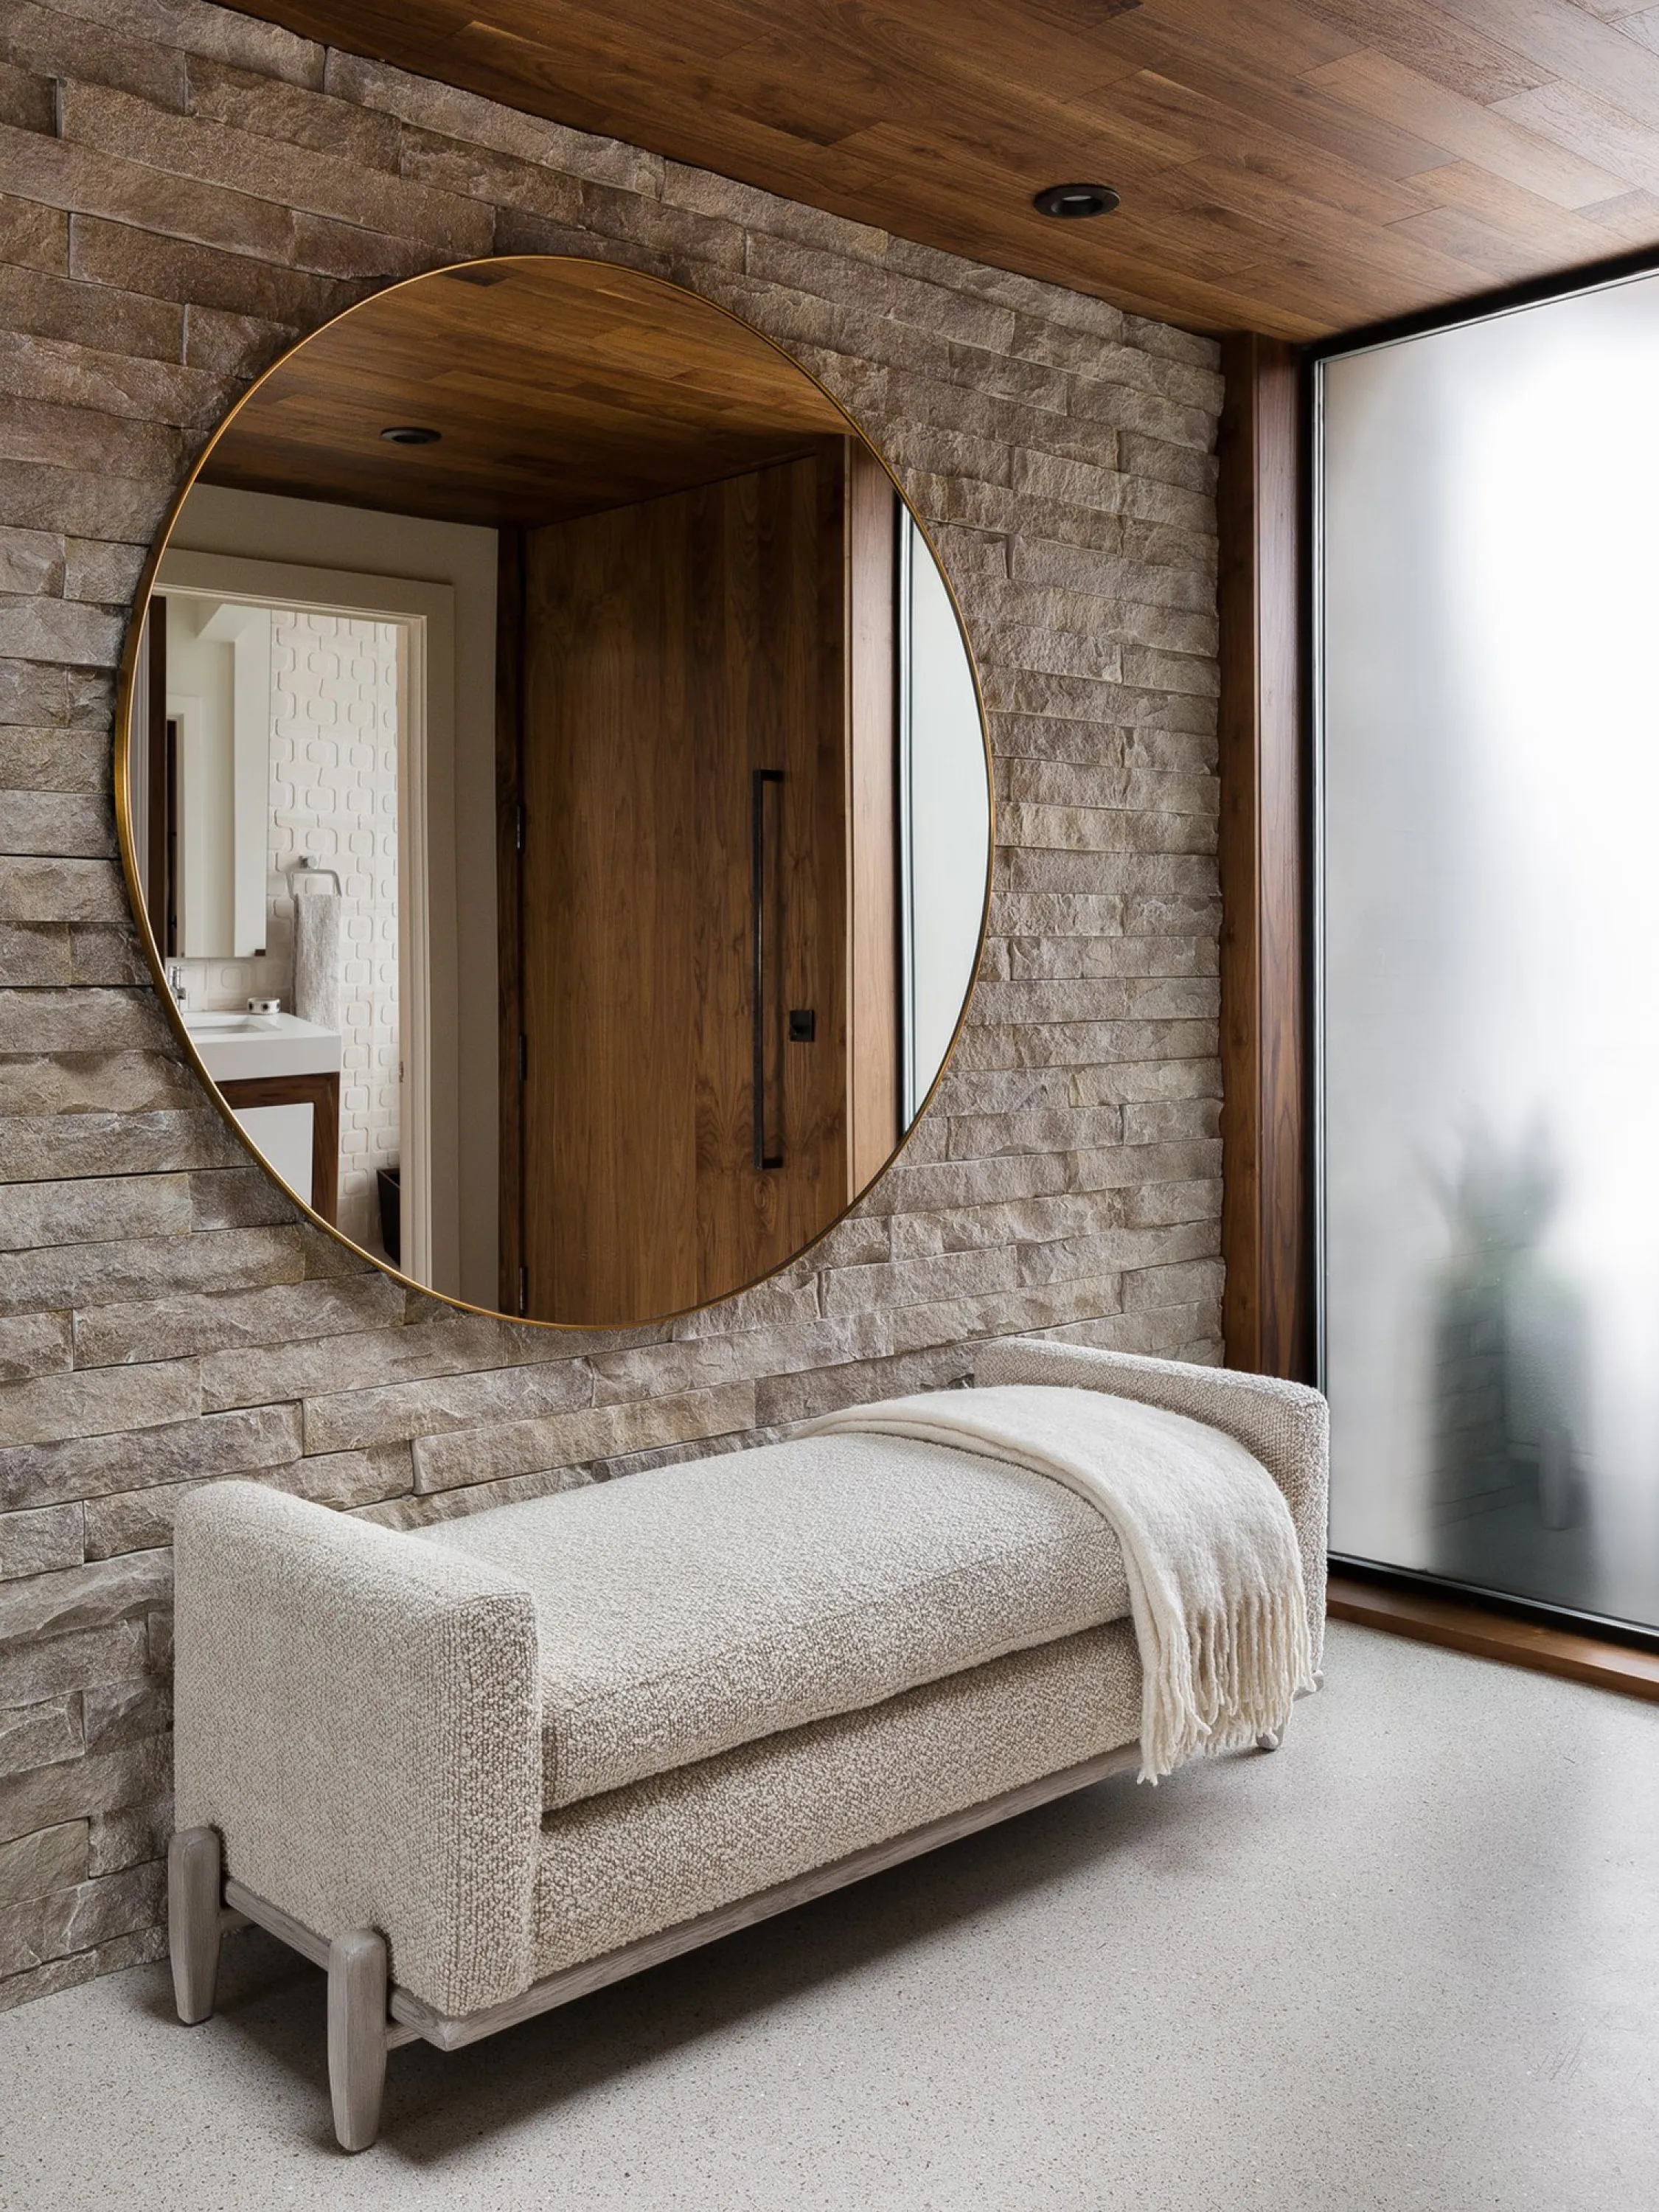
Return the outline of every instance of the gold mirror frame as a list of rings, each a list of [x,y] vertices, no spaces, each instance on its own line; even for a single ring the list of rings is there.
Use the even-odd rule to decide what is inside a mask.
[[[356,1257],[411,1291],[447,1306],[511,1325],[583,1335],[623,1335],[662,1328],[690,1314],[708,1311],[787,1273],[846,1220],[884,1178],[927,1115],[955,1056],[978,981],[988,935],[996,853],[996,796],[993,755],[982,682],[960,599],[927,526],[915,512],[887,458],[832,392],[784,346],[740,314],[687,286],[595,255],[547,255],[481,258],[434,267],[381,288],[307,333],[256,377],[214,430],[173,499],[141,572],[118,672],[113,757],[114,806],[122,872],[130,906],[155,990],[181,1053],[232,1135],[302,1218]],[[139,645],[158,574],[182,510],[218,444],[264,384],[322,334],[411,285],[495,263],[503,258],[609,268],[690,301],[759,338],[817,391],[881,467],[926,544],[950,600],[972,683],[984,757],[988,809],[986,884],[969,983],[934,1078],[894,1147],[869,1181],[805,1244],[782,1261],[713,1297],[633,1323],[595,1324],[511,1315],[424,1285],[349,1237],[294,1191],[245,1129],[206,1066],[167,981],[166,962],[149,921],[135,848],[131,788],[131,732]]]

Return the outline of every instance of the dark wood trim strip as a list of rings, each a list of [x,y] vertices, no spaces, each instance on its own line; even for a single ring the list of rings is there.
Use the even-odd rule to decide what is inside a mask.
[[[1227,1364],[1237,1369],[1304,1380],[1310,1373],[1304,1011],[1305,910],[1300,608],[1301,422],[1299,356],[1295,347],[1253,332],[1224,340],[1219,488],[1221,1000],[1224,1318]]]
[[[522,888],[524,842],[528,829],[521,802],[526,571],[526,533],[522,529],[502,527],[498,533],[495,702],[497,979],[500,1010],[498,1037],[499,1127],[498,1210],[498,1303],[501,1312],[514,1316],[522,1310],[523,1216],[523,1099],[520,1036],[523,1029]]]
[[[337,1072],[227,1080],[217,1086],[226,1103],[236,1113],[243,1109],[307,1103],[313,1107],[313,1166],[310,1202],[312,1210],[331,1226],[337,1225],[340,1104],[341,1079]]]
[[[1659,1653],[1609,1642],[1540,1622],[1515,1618],[1469,1601],[1374,1583],[1337,1573],[1331,1577],[1327,1607],[1330,1617],[1358,1623],[1447,1648],[1659,1702]]]

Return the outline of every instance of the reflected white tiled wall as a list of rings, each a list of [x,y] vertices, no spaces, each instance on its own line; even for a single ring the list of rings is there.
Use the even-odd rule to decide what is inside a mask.
[[[341,1158],[339,1224],[347,1236],[374,1250],[380,1249],[374,1170],[397,1161],[399,1139],[397,869],[397,626],[325,613],[278,613],[273,617],[271,777],[266,956],[259,960],[185,963],[191,1005],[239,1009],[250,995],[276,995],[292,1010],[293,911],[287,872],[304,854],[339,873],[343,896]]]

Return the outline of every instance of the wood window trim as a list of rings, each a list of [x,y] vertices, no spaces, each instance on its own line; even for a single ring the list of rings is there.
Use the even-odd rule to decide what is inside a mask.
[[[1224,395],[1218,452],[1220,689],[1218,730],[1221,1017],[1224,1358],[1232,1368],[1301,1380],[1315,1379],[1309,1028],[1311,994],[1307,623],[1310,598],[1304,362],[1298,348],[1252,332],[1223,341]],[[1432,1589],[1402,1574],[1339,1563],[1329,1582],[1329,1615],[1449,1649],[1659,1703],[1659,1649],[1455,1590]]]
[[[1339,1569],[1329,1580],[1328,1603],[1328,1616],[1455,1650],[1659,1703],[1659,1652],[1542,1620],[1527,1617],[1457,1593],[1447,1593]]]
[[[1312,1378],[1307,1080],[1307,890],[1303,656],[1303,373],[1297,348],[1252,332],[1224,340],[1218,488],[1220,677],[1218,745],[1223,1187],[1224,1331],[1227,1364],[1239,1370],[1303,1380]]]

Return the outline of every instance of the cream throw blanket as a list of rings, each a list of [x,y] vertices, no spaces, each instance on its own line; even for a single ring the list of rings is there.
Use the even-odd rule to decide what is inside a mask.
[[[843,1410],[811,1423],[809,1433],[877,1432],[934,1442],[1029,1468],[1070,1486],[1103,1515],[1121,1543],[1144,1678],[1140,1779],[1155,1782],[1197,1752],[1215,1753],[1254,1744],[1260,1733],[1282,1729],[1297,1692],[1313,1688],[1310,1640],[1296,1532],[1284,1497],[1253,1454],[1224,1433],[1182,1415],[1091,1389],[1045,1385],[1014,1385],[923,1394]]]

